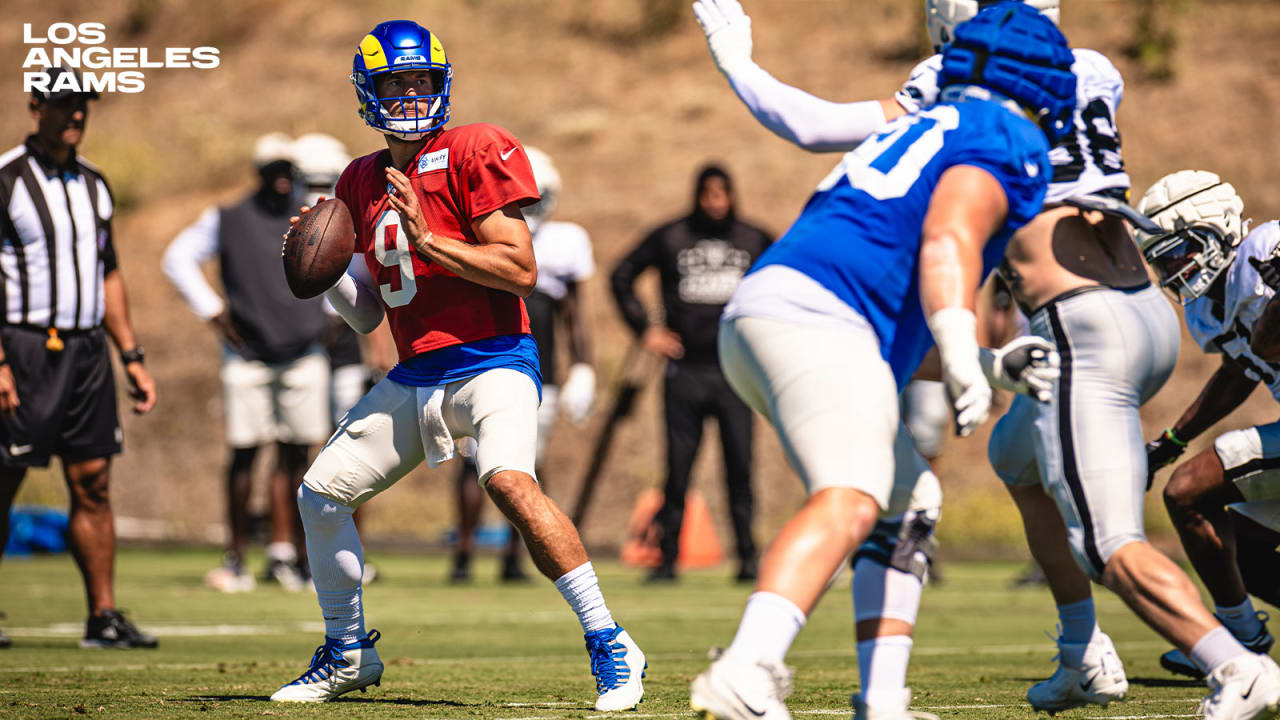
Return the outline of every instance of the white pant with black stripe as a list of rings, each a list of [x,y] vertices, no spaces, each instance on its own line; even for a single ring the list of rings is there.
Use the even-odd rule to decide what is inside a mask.
[[[1243,501],[1230,505],[1231,509],[1276,532],[1280,532],[1280,421],[1231,431],[1215,438],[1214,449],[1223,465],[1225,481],[1231,483],[1240,491]]]
[[[1084,571],[1097,580],[1114,552],[1127,543],[1144,540],[1143,505],[1147,475],[1145,445],[1138,410],[1170,377],[1179,351],[1180,329],[1175,311],[1156,287],[1150,286],[1140,290],[1125,291],[1096,287],[1066,294],[1038,309],[1030,318],[1032,333],[1054,342],[1062,359],[1062,374],[1051,401],[1045,405],[1020,394],[993,431],[988,453],[995,471],[1007,484],[1024,485],[1040,482],[1057,505],[1065,521],[1073,555]]]

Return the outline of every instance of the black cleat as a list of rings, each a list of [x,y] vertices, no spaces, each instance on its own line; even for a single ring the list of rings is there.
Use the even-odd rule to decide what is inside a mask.
[[[1173,649],[1163,654],[1159,660],[1161,667],[1173,674],[1181,675],[1200,680],[1206,679],[1204,674],[1181,650]],[[1264,611],[1258,611],[1257,616],[1263,626],[1254,637],[1246,639],[1236,638],[1246,650],[1259,655],[1268,655],[1275,642],[1275,638],[1268,631],[1266,625],[1270,618],[1268,613]]]
[[[100,616],[92,616],[87,620],[85,636],[80,641],[80,648],[155,648],[159,643],[155,637],[142,632],[130,622],[117,610],[107,610]]]
[[[646,579],[646,583],[654,584],[665,583],[673,583],[678,579],[673,565],[664,563],[655,568]]]
[[[1048,584],[1047,577],[1041,567],[1033,561],[1011,584],[1012,589],[1032,587],[1045,586]]]
[[[500,579],[503,583],[527,583],[531,581],[530,577],[522,568],[518,557],[512,556],[508,556],[504,558]]]
[[[448,578],[450,583],[459,584],[471,582],[470,556],[466,554],[455,554],[453,558],[454,562],[454,566]]]

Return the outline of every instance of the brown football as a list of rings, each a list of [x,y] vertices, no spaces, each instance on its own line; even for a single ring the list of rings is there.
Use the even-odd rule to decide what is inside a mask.
[[[347,269],[354,253],[355,233],[352,216],[344,202],[334,197],[323,201],[306,213],[290,231],[284,241],[282,255],[285,274],[290,289],[295,296],[301,299],[313,298],[333,286]]]

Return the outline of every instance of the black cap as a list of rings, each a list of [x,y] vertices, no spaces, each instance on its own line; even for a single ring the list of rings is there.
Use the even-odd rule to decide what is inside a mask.
[[[58,101],[82,95],[86,100],[96,100],[100,97],[98,92],[94,89],[80,90],[65,87],[58,90],[48,91],[33,87],[31,94],[33,98],[41,102],[50,101]],[[75,85],[81,88],[85,87],[83,75],[77,71],[59,66],[49,68],[45,71],[49,78],[48,87],[52,88],[57,86],[59,77],[66,73],[72,74],[76,79]]]

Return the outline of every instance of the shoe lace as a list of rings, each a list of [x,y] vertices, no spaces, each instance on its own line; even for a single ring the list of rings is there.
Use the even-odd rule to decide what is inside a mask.
[[[135,639],[140,637],[141,633],[125,616],[128,610],[121,608],[115,608],[117,609],[104,611],[103,616],[106,620],[106,624],[115,627],[119,635],[123,639]]]
[[[586,635],[586,645],[590,658],[592,675],[596,678],[597,689],[599,693],[615,688],[618,684],[618,664],[614,657],[614,650],[612,641],[605,630]]]
[[[1053,634],[1046,630],[1042,631],[1044,635],[1052,641],[1055,645],[1055,655],[1051,658],[1051,662],[1060,664],[1062,655],[1061,644],[1061,625],[1055,625],[1055,630]]]
[[[761,662],[758,664],[769,676],[774,689],[775,696],[779,701],[784,700],[793,692],[793,674],[791,670],[785,666],[777,666]]]
[[[1047,630],[1042,631],[1044,635],[1054,642],[1055,646],[1055,652],[1050,661],[1057,666],[1053,674],[1046,680],[1041,682],[1050,683],[1061,682],[1060,678],[1063,674],[1064,665],[1062,661],[1063,659],[1061,633],[1061,626],[1056,624],[1054,633],[1052,634]]]
[[[326,637],[325,643],[317,648],[308,668],[295,682],[318,682],[332,675],[332,668],[344,668],[350,666],[350,662],[343,657],[341,641]]]

